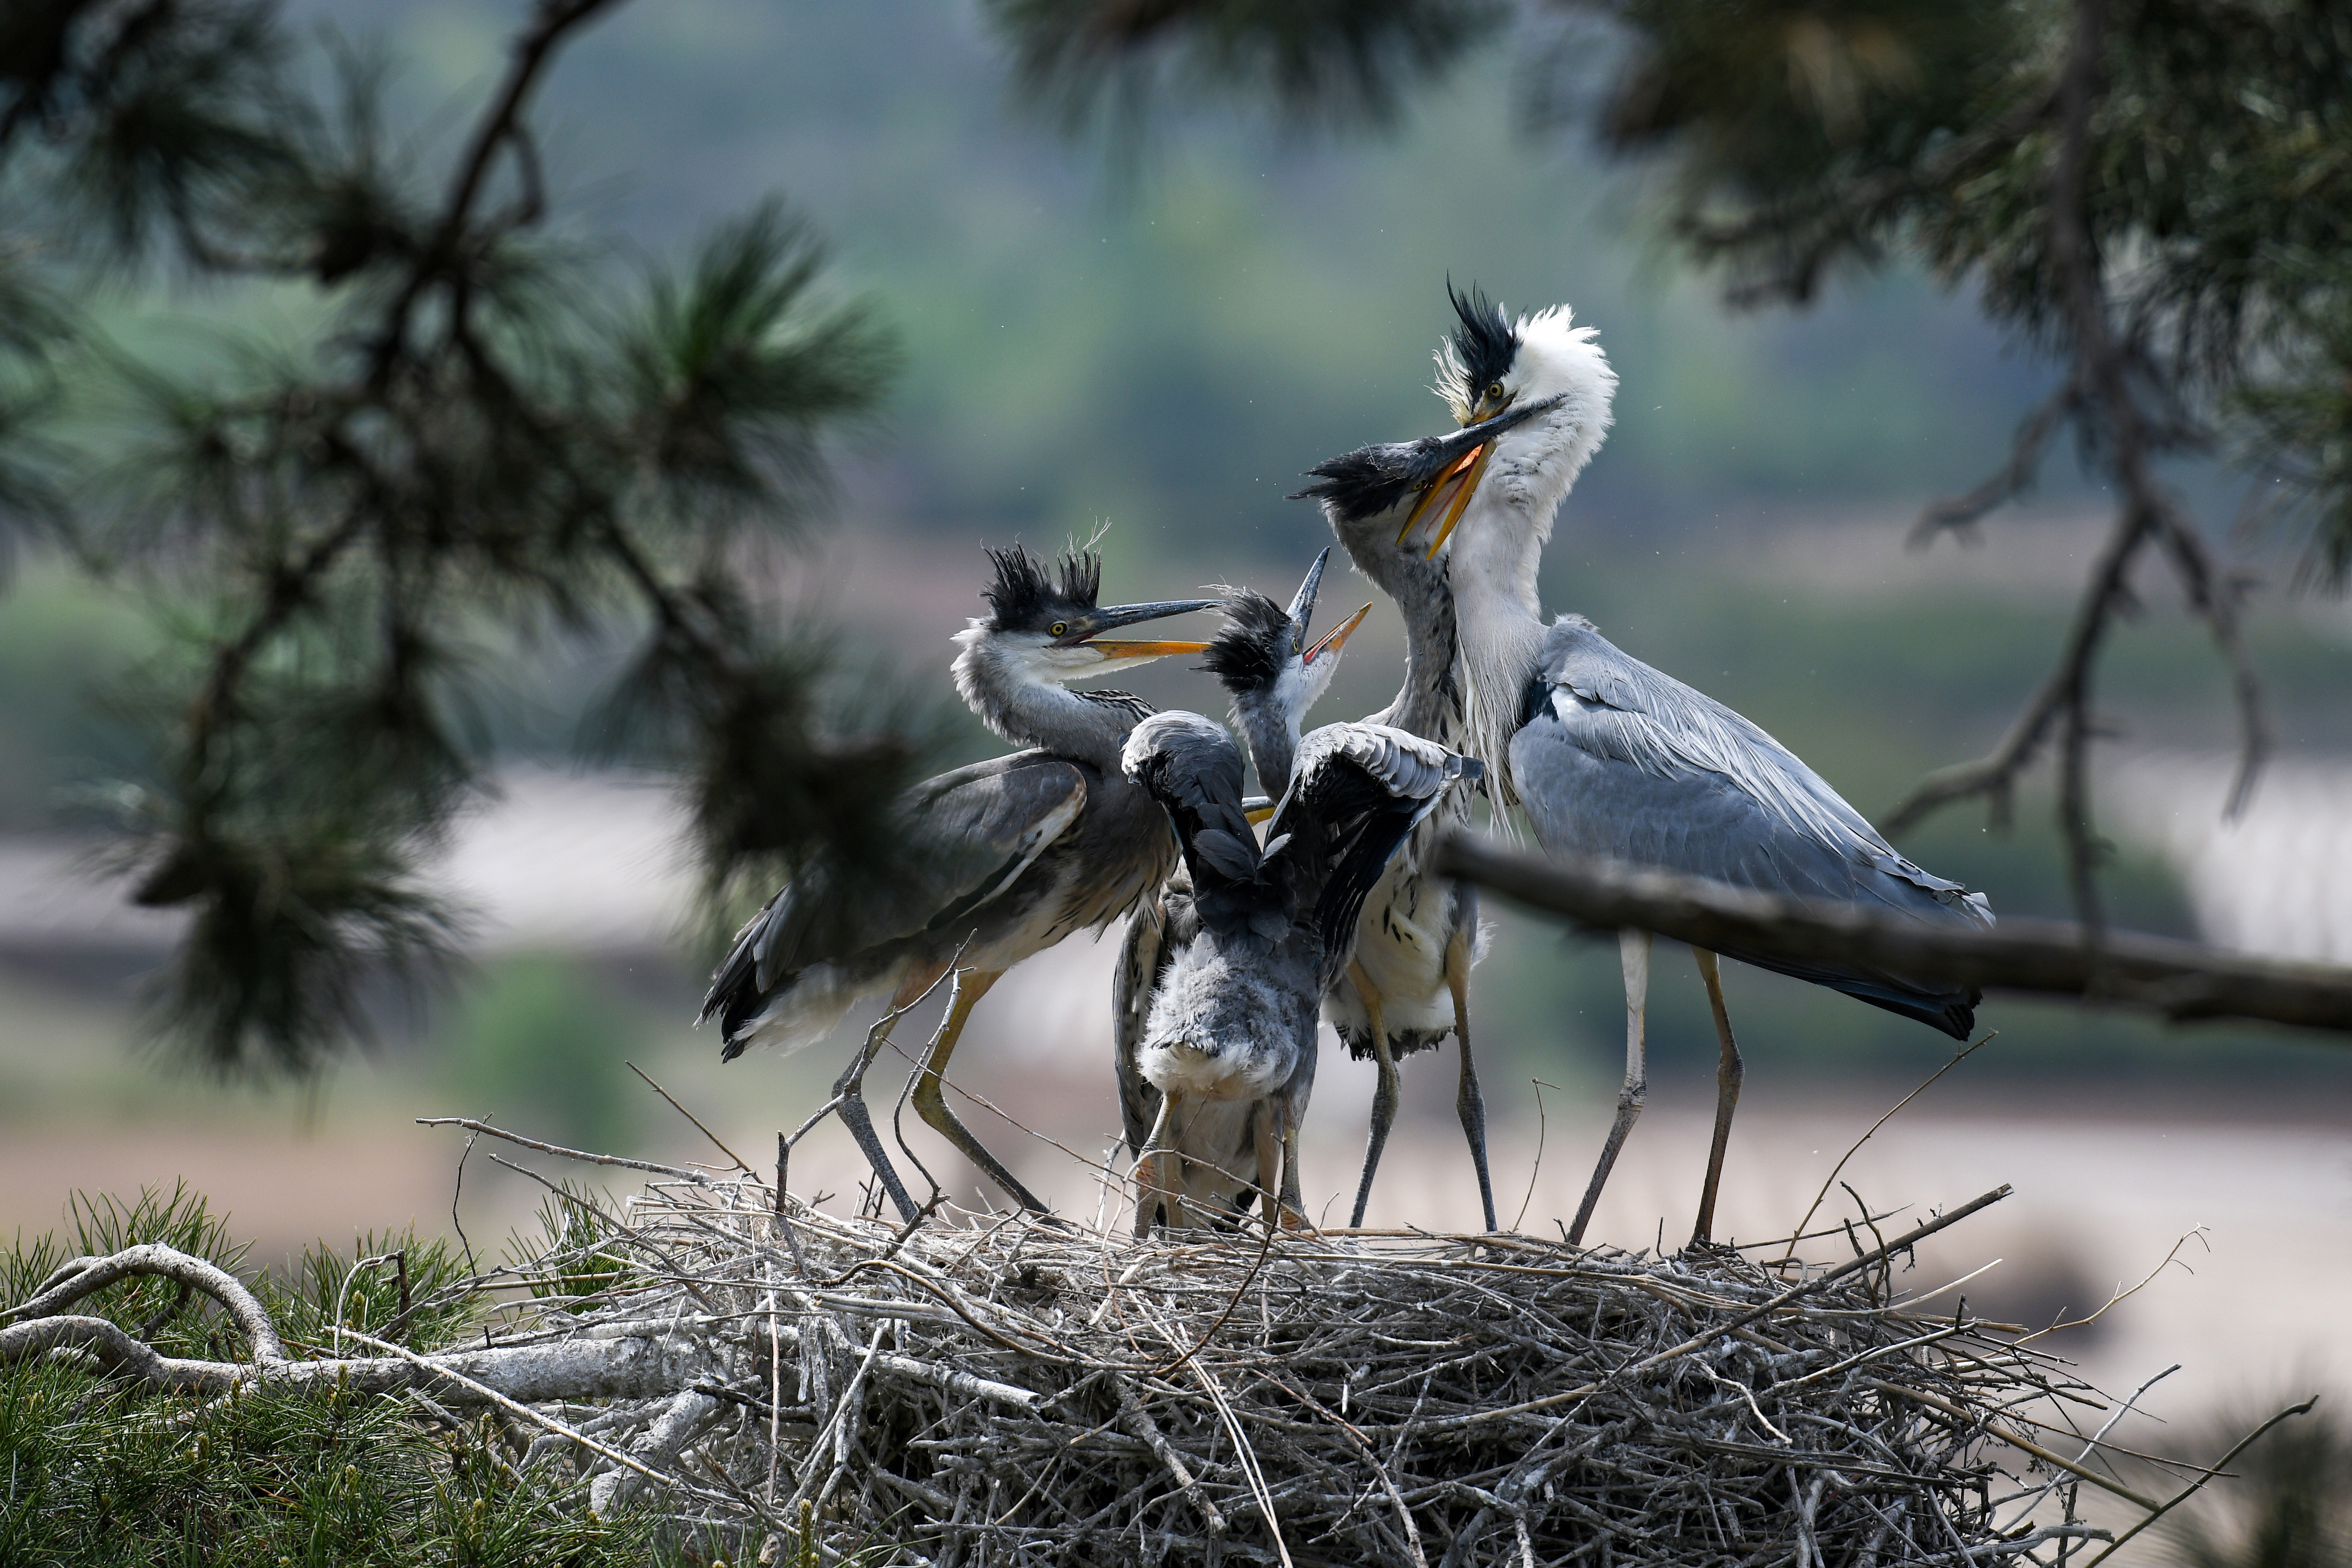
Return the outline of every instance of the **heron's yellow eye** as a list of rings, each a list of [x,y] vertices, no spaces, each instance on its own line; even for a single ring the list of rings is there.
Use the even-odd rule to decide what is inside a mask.
[[[1067,634],[1067,623],[1057,621],[1052,625],[1049,630],[1049,635],[1058,638]]]
[[[1486,390],[1485,396],[1489,399],[1499,399],[1504,394],[1505,389],[1503,384],[1498,381],[1489,384]]]

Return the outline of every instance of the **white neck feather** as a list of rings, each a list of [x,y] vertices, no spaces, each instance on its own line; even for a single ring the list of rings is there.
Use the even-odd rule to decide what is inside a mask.
[[[975,620],[953,639],[962,646],[950,668],[959,694],[992,731],[1015,745],[1041,747],[1058,755],[1091,762],[1116,773],[1131,718],[1073,692],[1023,658],[1023,650],[992,635],[984,622]]]
[[[1560,396],[1559,405],[1501,437],[1482,481],[1451,542],[1446,567],[1457,610],[1468,746],[1486,767],[1490,795],[1500,808],[1518,799],[1509,768],[1508,743],[1517,728],[1522,693],[1538,668],[1546,630],[1538,596],[1538,570],[1560,503],[1609,431],[1616,378],[1589,329],[1575,329],[1565,307],[1523,318],[1518,324],[1524,375],[1517,395],[1522,400]]]

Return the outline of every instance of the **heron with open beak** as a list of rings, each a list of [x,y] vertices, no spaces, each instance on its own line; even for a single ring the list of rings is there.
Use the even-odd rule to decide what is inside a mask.
[[[1277,796],[1287,788],[1300,742],[1300,720],[1329,686],[1348,640],[1372,609],[1367,604],[1319,638],[1310,637],[1315,606],[1330,551],[1327,548],[1318,558],[1286,607],[1248,589],[1226,589],[1223,607],[1226,625],[1211,642],[1203,668],[1219,678],[1232,700],[1234,722],[1244,737],[1262,790]],[[1162,1095],[1141,1067],[1151,1009],[1178,956],[1201,935],[1200,911],[1188,864],[1180,862],[1157,897],[1147,900],[1128,928],[1114,984],[1114,1060],[1127,1147],[1139,1160],[1160,1115]],[[1190,1210],[1208,1215],[1246,1208],[1255,1186],[1259,1104],[1252,1100],[1207,1097],[1193,1104],[1178,1131],[1180,1197]],[[1253,821],[1271,816],[1274,803],[1244,801],[1244,815]],[[1225,754],[1213,746],[1194,757]]]
[[[1440,348],[1438,388],[1462,428],[1444,438],[1360,449],[1318,467],[1312,490],[1337,524],[1362,528],[1402,516],[1391,550],[1410,559],[1442,559],[1457,637],[1451,670],[1460,688],[1464,748],[1487,765],[1486,785],[1500,823],[1517,808],[1549,853],[1612,858],[1791,898],[1855,902],[1932,925],[1983,928],[1993,921],[1987,900],[1906,859],[1819,775],[1748,720],[1618,648],[1579,615],[1545,622],[1538,598],[1538,569],[1559,505],[1609,430],[1617,378],[1591,330],[1560,306],[1514,319],[1475,292],[1452,293],[1458,328]],[[1736,950],[1727,955],[1811,981],[1965,1039],[1979,996],[1975,987],[1924,983],[1860,963],[1791,961]],[[1626,1073],[1614,1121],[1569,1237],[1579,1241],[1646,1094],[1644,1026],[1651,936],[1620,933],[1628,1022]],[[1709,1241],[1730,1125],[1745,1069],[1724,1003],[1716,952],[1694,949],[1718,1035],[1717,1110],[1693,1240]]]
[[[1024,750],[931,778],[903,802],[907,829],[926,846],[925,868],[911,885],[877,886],[816,863],[782,889],[738,934],[704,1001],[699,1019],[720,1017],[726,1060],[756,1045],[793,1051],[822,1038],[860,999],[887,994],[893,1011],[910,1005],[954,966],[959,971],[947,1015],[911,1095],[921,1118],[1024,1206],[1042,1212],[1045,1205],[968,1131],[943,1096],[949,1061],[973,1007],[1005,971],[1079,930],[1105,928],[1161,886],[1178,853],[1164,810],[1121,770],[1121,753],[1130,732],[1153,709],[1131,693],[1067,684],[1159,658],[1206,652],[1205,642],[1119,638],[1107,634],[1219,605],[1215,598],[1099,605],[1100,560],[1088,552],[1068,554],[1056,574],[1018,546],[990,552],[989,612],[960,633],[952,673],[959,693],[993,731]],[[876,1135],[858,1088],[885,1036],[877,1035],[857,1053],[835,1088],[845,1121],[904,1219],[919,1211]]]

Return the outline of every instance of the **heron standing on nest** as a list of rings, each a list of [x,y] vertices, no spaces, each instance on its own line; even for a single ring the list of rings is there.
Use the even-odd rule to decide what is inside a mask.
[[[820,862],[778,892],[741,931],[715,976],[698,1021],[721,1017],[726,1060],[758,1044],[793,1051],[824,1037],[858,1000],[887,994],[893,1011],[910,1005],[953,965],[960,971],[948,1014],[916,1081],[912,1100],[923,1119],[1026,1208],[1045,1208],[963,1125],[943,1098],[945,1069],[973,1006],[1005,971],[1080,929],[1107,927],[1163,881],[1178,850],[1160,805],[1121,771],[1122,747],[1151,708],[1129,692],[1069,689],[1068,681],[1207,647],[1202,642],[1121,640],[1106,632],[1217,605],[1213,598],[1099,606],[1099,558],[1076,552],[1062,561],[1058,578],[1018,546],[991,552],[990,615],[971,621],[951,669],[960,694],[997,735],[1027,749],[942,774],[913,790],[905,804],[908,829],[929,851],[926,870],[911,887],[843,879]],[[875,1133],[857,1088],[881,1042],[877,1035],[859,1052],[835,1089],[845,1122],[905,1219],[919,1213]]]
[[[1136,727],[1125,752],[1129,773],[1168,809],[1191,878],[1198,934],[1171,958],[1151,1001],[1137,1066],[1162,1100],[1137,1166],[1139,1236],[1162,1215],[1171,1230],[1191,1224],[1190,1205],[1205,1189],[1223,1209],[1236,1181],[1265,1194],[1266,1224],[1302,1224],[1297,1136],[1313,1082],[1320,1004],[1351,949],[1362,902],[1397,847],[1458,780],[1476,777],[1477,763],[1400,731],[1365,724],[1328,725],[1306,737],[1262,850],[1242,808],[1242,754],[1224,729],[1193,713],[1159,713]],[[1247,1106],[1255,1173],[1233,1173],[1234,1146],[1226,1137],[1200,1142],[1202,1131],[1229,1132],[1232,1120],[1213,1111],[1221,1102]]]
[[[1460,327],[1441,351],[1439,388],[1463,428],[1447,441],[1497,428],[1432,475],[1433,441],[1363,448],[1318,467],[1318,493],[1334,514],[1363,519],[1395,510],[1400,489],[1418,494],[1397,541],[1402,547],[1430,520],[1426,558],[1441,552],[1456,617],[1466,749],[1488,765],[1487,788],[1499,817],[1517,805],[1548,852],[1619,858],[1790,897],[1861,902],[1934,924],[1986,927],[1993,918],[1984,896],[1927,873],[1900,855],[1816,773],[1744,717],[1620,651],[1580,616],[1546,625],[1538,605],[1536,574],[1559,504],[1609,429],[1616,377],[1593,338],[1562,306],[1514,320],[1474,292],[1452,297]],[[1977,988],[1920,983],[1868,966],[1734,952],[1728,955],[1831,987],[1964,1039],[1972,1026]],[[1628,1016],[1627,1070],[1613,1123],[1570,1236],[1579,1241],[1646,1093],[1643,1028],[1651,938],[1630,931],[1620,935]],[[1708,1241],[1728,1132],[1744,1070],[1722,995],[1716,953],[1694,948],[1719,1038],[1717,1113],[1693,1239]],[[1494,423],[1516,410],[1527,416],[1505,428]]]
[[[1228,624],[1210,643],[1203,668],[1218,676],[1233,700],[1234,720],[1244,737],[1263,790],[1278,795],[1286,788],[1297,751],[1301,717],[1321,696],[1336,672],[1346,642],[1371,608],[1367,605],[1319,640],[1308,641],[1313,614],[1329,548],[1317,558],[1287,607],[1246,589],[1228,590],[1223,609]],[[1128,927],[1114,986],[1115,1063],[1126,1144],[1139,1161],[1159,1117],[1162,1096],[1139,1065],[1151,1009],[1175,959],[1201,932],[1194,885],[1181,862],[1157,896],[1147,900]],[[1194,1107],[1183,1136],[1196,1157],[1187,1168],[1194,1179],[1186,1194],[1192,1207],[1206,1212],[1244,1208],[1255,1189],[1256,1125],[1250,1101],[1210,1099]],[[1248,816],[1271,816],[1272,803]]]

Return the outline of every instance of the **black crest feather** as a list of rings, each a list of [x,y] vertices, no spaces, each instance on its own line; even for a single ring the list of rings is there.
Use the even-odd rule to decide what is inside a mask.
[[[1449,279],[1445,287],[1459,324],[1450,339],[1442,374],[1445,384],[1441,390],[1461,409],[1474,404],[1482,389],[1507,374],[1520,345],[1515,329],[1498,303],[1491,300],[1474,284],[1466,294],[1455,290]]]
[[[1024,626],[1075,611],[1097,608],[1101,567],[1100,558],[1091,552],[1075,551],[1062,557],[1058,584],[1047,564],[1017,544],[1006,550],[985,549],[994,573],[993,581],[982,591],[992,607],[993,620],[1000,628]]]
[[[1244,588],[1227,595],[1222,612],[1227,623],[1211,642],[1202,669],[1217,677],[1229,694],[1236,696],[1273,687],[1286,656],[1291,624],[1286,608],[1265,595]]]

